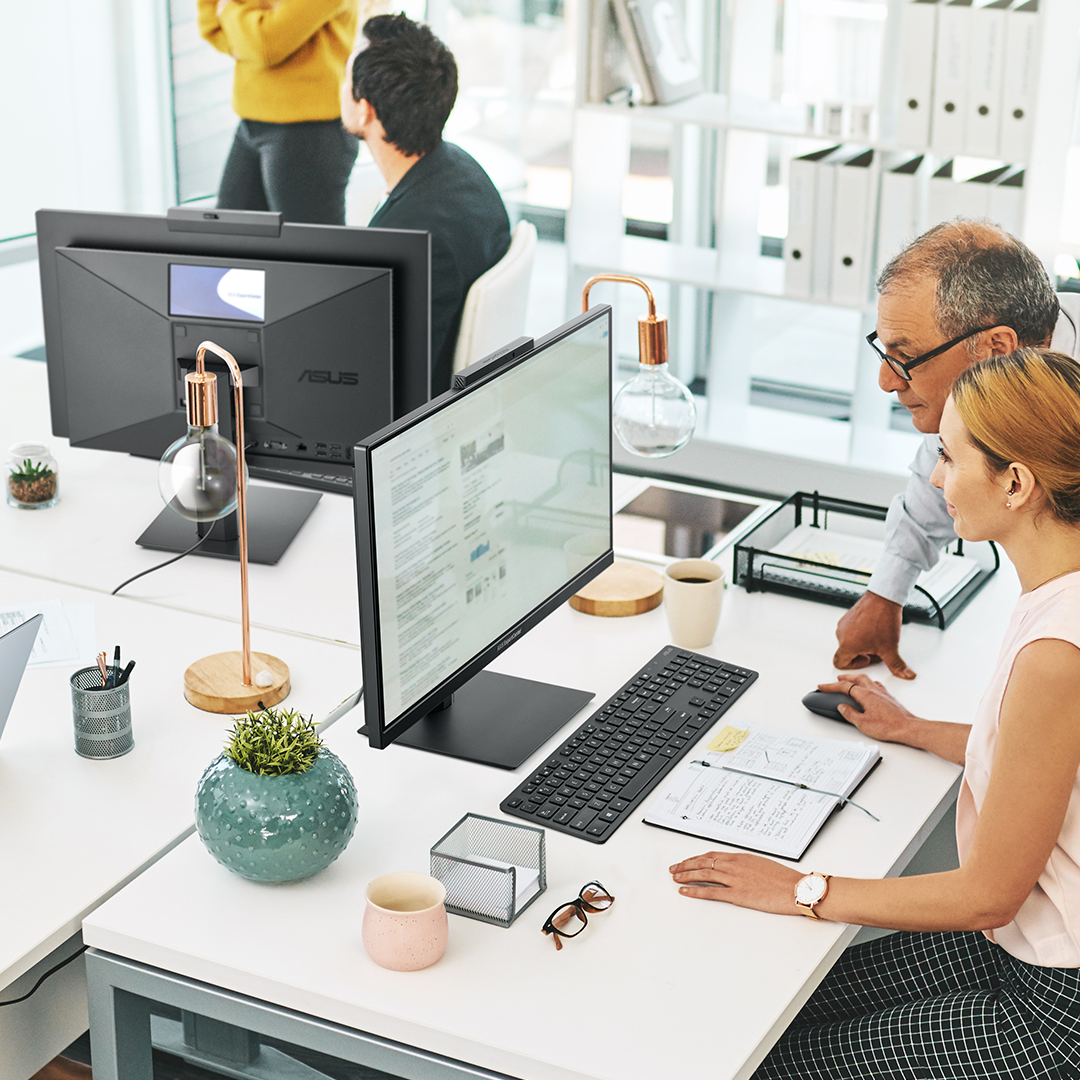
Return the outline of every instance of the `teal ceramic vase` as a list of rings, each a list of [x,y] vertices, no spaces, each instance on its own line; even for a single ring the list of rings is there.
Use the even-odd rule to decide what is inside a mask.
[[[356,787],[349,771],[337,756],[323,746],[314,765],[303,773],[281,776],[261,776],[243,769],[222,753],[203,773],[197,788],[195,814],[197,831],[205,846],[220,863],[248,880],[263,882],[295,881],[311,876],[328,866],[345,849],[355,830],[358,811]]]

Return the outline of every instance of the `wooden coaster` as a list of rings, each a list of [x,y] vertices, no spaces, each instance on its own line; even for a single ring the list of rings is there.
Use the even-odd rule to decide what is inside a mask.
[[[286,664],[274,656],[255,652],[251,653],[253,681],[261,671],[269,670],[274,680],[269,686],[245,686],[242,681],[242,657],[239,651],[215,654],[198,660],[187,669],[184,676],[184,697],[196,707],[213,713],[238,713],[259,707],[259,703],[268,708],[282,701],[290,691],[290,674]]]
[[[603,617],[622,617],[640,614],[656,608],[662,602],[663,580],[659,573],[642,565],[625,562],[615,562],[569,600],[570,606],[583,613]]]

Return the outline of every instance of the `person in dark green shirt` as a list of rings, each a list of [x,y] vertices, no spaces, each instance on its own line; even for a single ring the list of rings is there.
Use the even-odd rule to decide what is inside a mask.
[[[432,272],[431,349],[433,395],[450,387],[453,358],[465,297],[473,282],[506,254],[510,243],[509,219],[501,197],[482,167],[460,147],[442,140],[442,131],[458,93],[457,67],[452,53],[428,28],[401,15],[381,15],[368,20],[362,30],[366,41],[348,63],[342,95],[342,119],[346,129],[366,142],[389,192],[369,223],[376,227],[428,230],[431,234]]]

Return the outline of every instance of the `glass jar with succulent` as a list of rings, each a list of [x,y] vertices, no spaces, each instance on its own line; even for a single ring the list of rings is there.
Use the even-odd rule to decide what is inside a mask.
[[[210,764],[200,780],[196,795],[196,828],[205,846],[218,861],[243,877],[256,881],[289,881],[308,877],[329,865],[345,849],[355,830],[358,808],[355,784],[346,766],[322,743],[313,721],[292,710],[271,708],[234,720],[224,752]]]
[[[58,476],[56,463],[45,446],[40,444],[22,443],[10,447],[6,465],[7,479],[7,501],[9,505],[29,509],[38,509],[54,506],[58,501]]]

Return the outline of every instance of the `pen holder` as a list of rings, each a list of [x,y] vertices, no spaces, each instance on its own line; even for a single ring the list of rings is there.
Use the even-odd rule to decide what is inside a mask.
[[[70,676],[76,752],[83,757],[95,759],[107,759],[121,756],[131,750],[133,746],[130,705],[130,683],[125,682],[118,686],[101,688],[101,671],[95,666],[78,670]],[[120,668],[108,667],[109,676],[114,680],[121,675]]]
[[[475,814],[467,814],[431,848],[430,873],[446,887],[446,911],[507,928],[546,888],[545,832],[542,828],[503,821]]]

